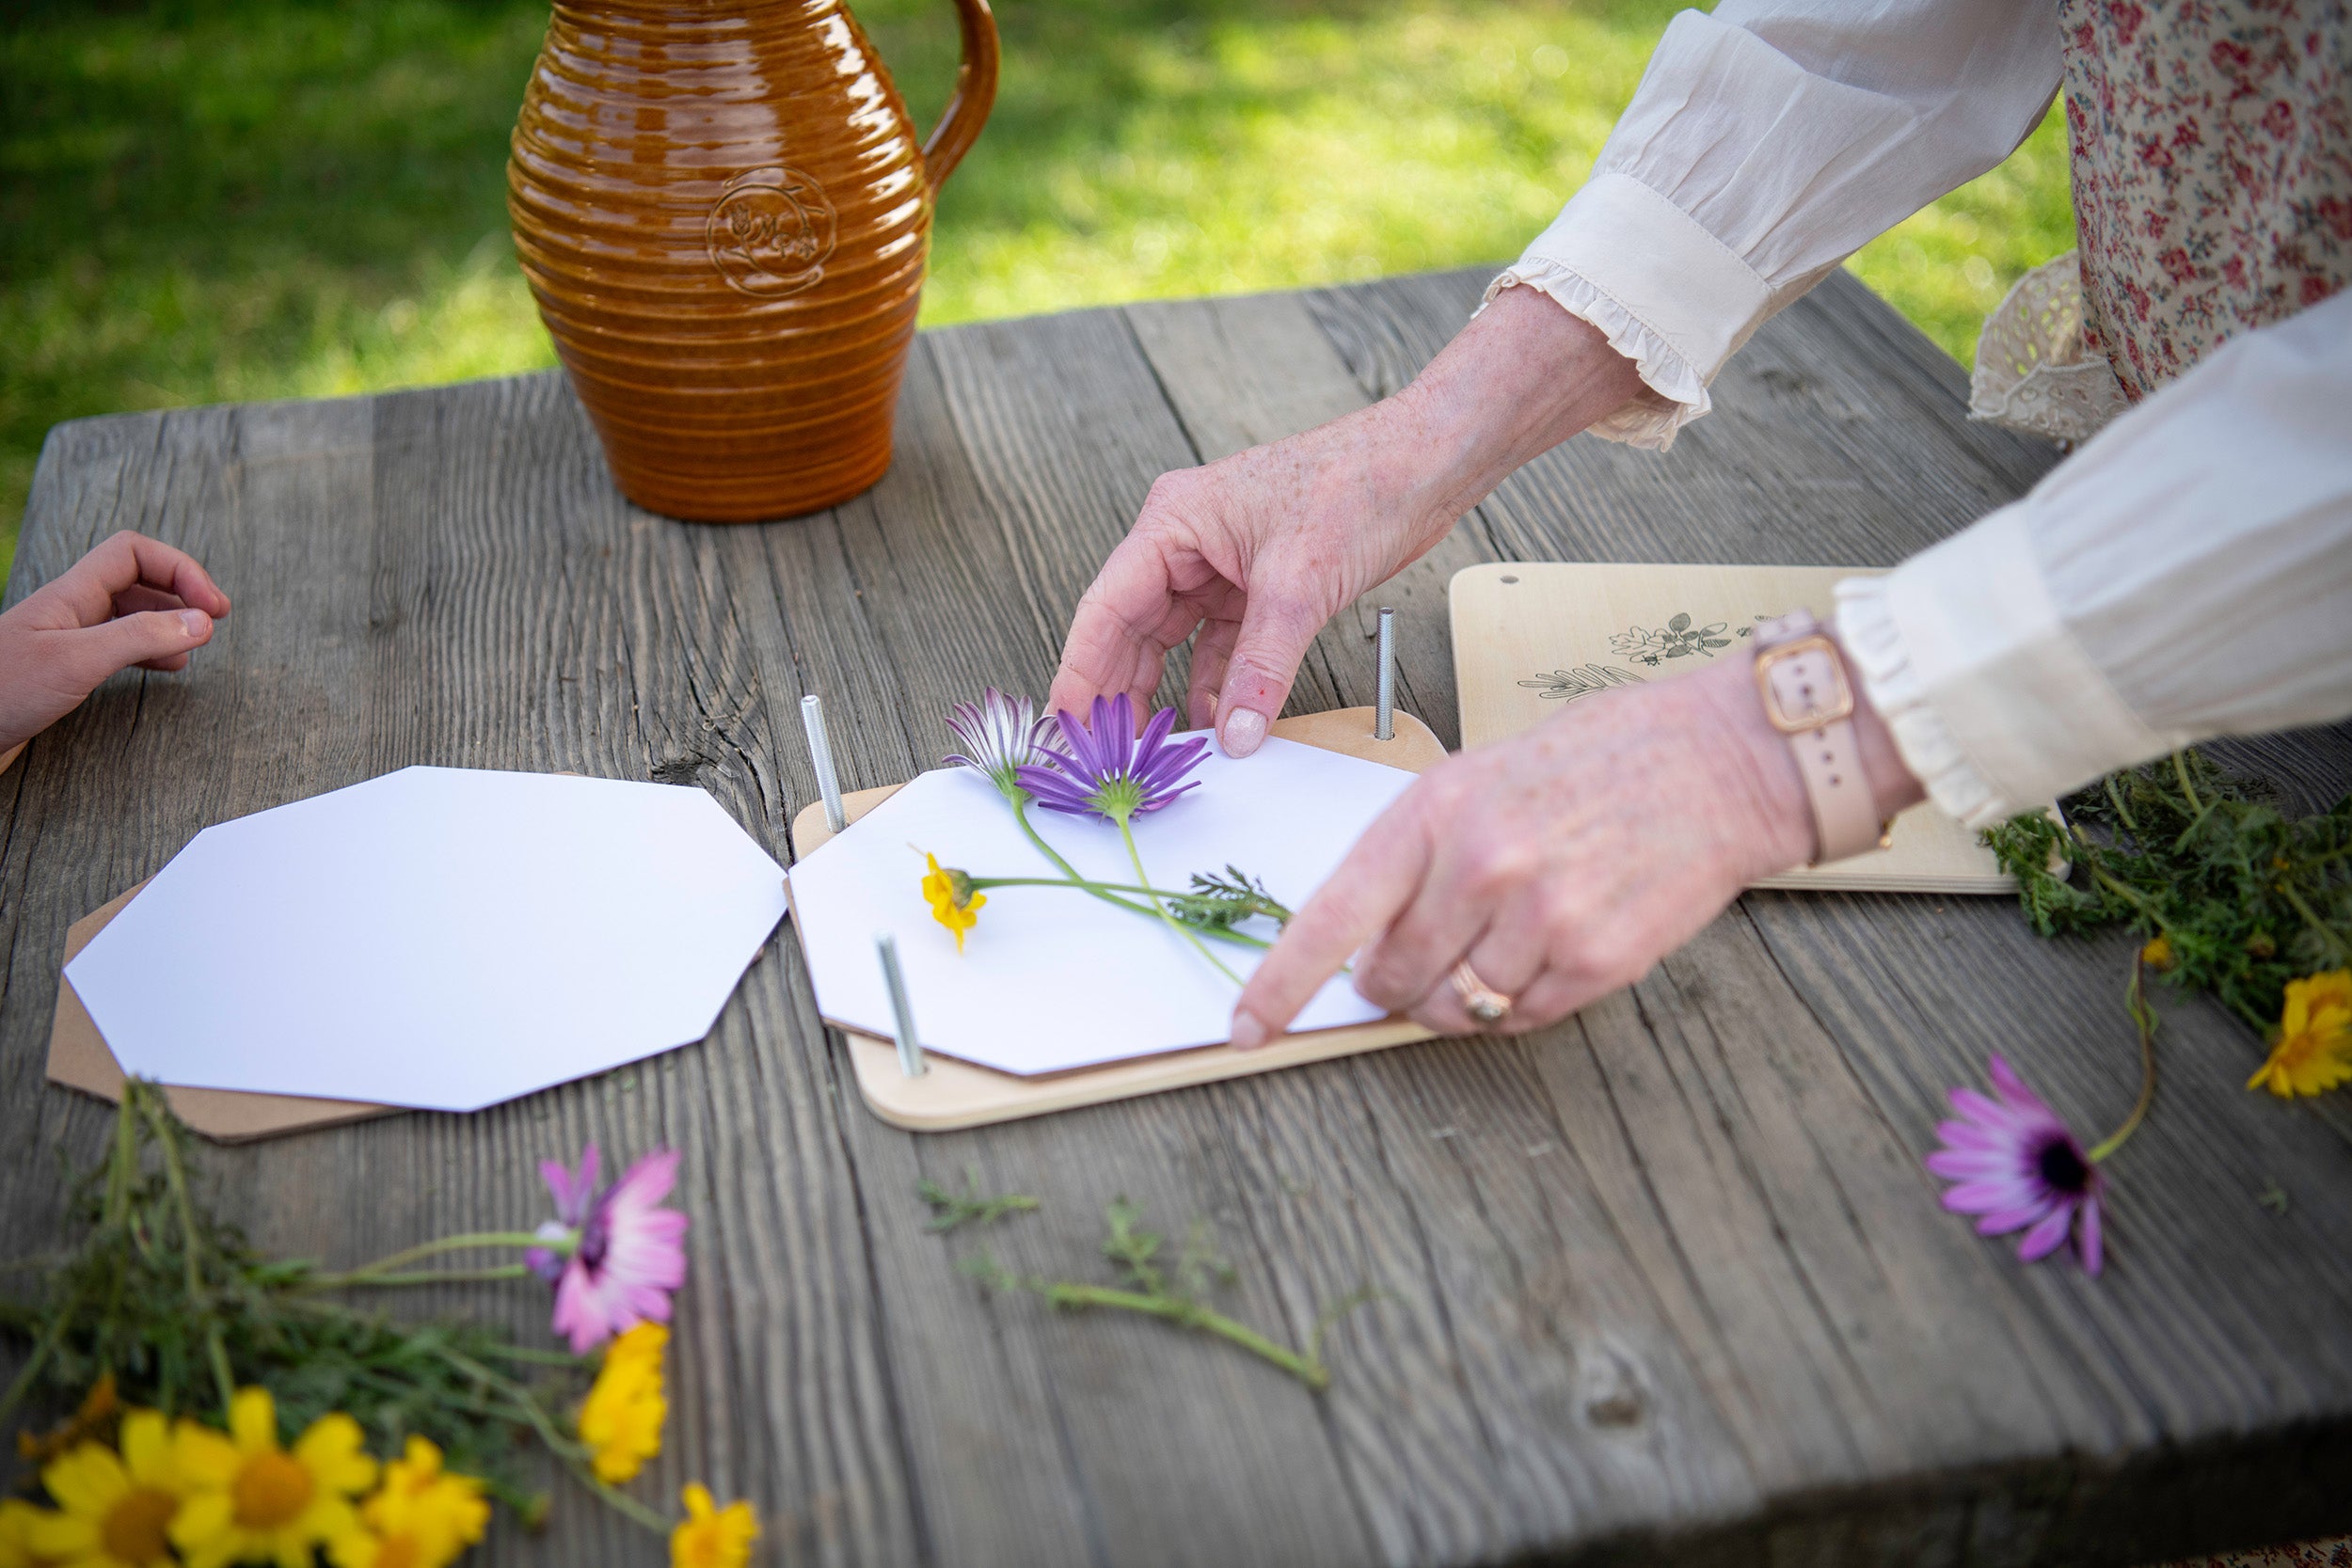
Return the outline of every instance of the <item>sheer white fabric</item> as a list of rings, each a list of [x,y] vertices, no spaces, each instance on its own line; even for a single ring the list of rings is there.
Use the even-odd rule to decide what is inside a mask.
[[[1842,585],[1837,624],[1873,703],[1887,716],[1908,764],[1950,814],[1980,826],[2197,737],[2332,721],[2352,712],[2352,295],[2238,339],[2089,441],[2030,495],[1881,578]],[[1710,405],[1709,383],[1754,330],[1874,235],[2002,160],[2041,119],[2062,69],[2055,8],[2042,0],[1888,0],[1866,8],[1822,0],[1727,0],[1713,13],[1677,16],[1584,187],[1493,287],[1533,286],[1599,328],[1635,362],[1649,393],[1595,428],[1607,436],[1661,449]]]
[[[1971,382],[1970,418],[2056,441],[2078,444],[2096,434],[2129,406],[2108,360],[2086,347],[2080,270],[2076,253],[2070,252],[2024,275],[1987,319],[1979,337]]]

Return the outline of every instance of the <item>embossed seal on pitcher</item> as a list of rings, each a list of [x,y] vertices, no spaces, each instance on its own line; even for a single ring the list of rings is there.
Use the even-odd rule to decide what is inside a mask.
[[[964,53],[954,94],[928,141],[922,143],[886,71],[842,1],[558,0],[516,128],[509,168],[509,203],[519,261],[565,369],[601,438],[616,483],[637,504],[676,517],[715,521],[761,520],[817,512],[870,487],[889,465],[893,414],[919,302],[935,191],[976,138],[994,96],[998,48],[987,0],[958,0]]]

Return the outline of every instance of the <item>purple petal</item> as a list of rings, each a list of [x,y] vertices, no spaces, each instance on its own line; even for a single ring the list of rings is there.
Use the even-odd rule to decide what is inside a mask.
[[[1954,1087],[1948,1091],[1947,1098],[1953,1106],[1964,1117],[1993,1131],[2021,1132],[2028,1130],[2032,1123],[2012,1110],[1975,1090],[1964,1087]]]
[[[2029,1204],[1986,1213],[1979,1220],[1976,1228],[1980,1235],[1991,1236],[2005,1234],[2041,1221],[2054,1207],[2064,1208],[2064,1204],[2056,1204],[2046,1198]]]
[[[2035,1119],[2056,1122],[2060,1121],[2052,1108],[2028,1087],[2001,1055],[1996,1053],[1988,1057],[1988,1072],[2000,1097],[2013,1111]]]
[[[2012,1177],[2006,1179],[1989,1179],[1963,1182],[1947,1189],[1943,1197],[1944,1206],[1951,1212],[1966,1213],[1998,1212],[2018,1209],[2029,1209],[2037,1214],[2052,1198],[2039,1183],[2022,1178]]]
[[[1947,1150],[1935,1150],[1926,1157],[1923,1164],[1933,1174],[1954,1180],[1967,1180],[2003,1176],[2022,1177],[2026,1174],[2025,1166],[2012,1151]]]
[[[2077,1237],[2077,1249],[2086,1274],[2093,1277],[2100,1274],[2103,1266],[2102,1212],[2100,1201],[2095,1193],[2084,1199],[2080,1206],[2081,1223]]]
[[[2073,1218],[2073,1205],[2060,1205],[2029,1229],[2019,1243],[2018,1254],[2021,1260],[2027,1262],[2037,1261],[2064,1243],[2070,1230]]]
[[[1939,1140],[1947,1146],[1955,1149],[2014,1150],[2020,1147],[2019,1140],[2004,1132],[1987,1128],[1976,1123],[1953,1120],[1938,1123],[1935,1131]]]

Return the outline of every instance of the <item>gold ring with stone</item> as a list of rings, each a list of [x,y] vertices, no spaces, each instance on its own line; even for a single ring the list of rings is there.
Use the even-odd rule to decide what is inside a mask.
[[[1489,988],[1464,958],[1455,965],[1452,974],[1452,982],[1468,1015],[1478,1023],[1490,1026],[1501,1022],[1509,1014],[1513,1005],[1511,998]]]

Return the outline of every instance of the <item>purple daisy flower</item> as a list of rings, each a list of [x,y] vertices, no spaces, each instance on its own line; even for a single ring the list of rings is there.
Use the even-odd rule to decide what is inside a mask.
[[[1049,763],[1054,755],[1049,745],[1052,721],[1040,719],[1035,703],[1026,697],[1014,698],[990,686],[980,704],[959,703],[946,722],[964,751],[942,759],[946,764],[969,767],[989,779],[1000,790],[1009,794],[1020,787],[1018,773],[1023,767]]]
[[[584,1147],[577,1174],[554,1161],[542,1163],[541,1171],[555,1202],[559,1219],[543,1224],[536,1233],[552,1241],[578,1240],[567,1255],[533,1248],[525,1254],[530,1268],[555,1286],[553,1326],[580,1354],[642,1321],[667,1322],[671,1312],[670,1295],[685,1282],[686,1259],[682,1238],[689,1223],[682,1212],[659,1206],[673,1188],[679,1154],[665,1148],[640,1158],[609,1188],[598,1191],[599,1151],[593,1141]]]
[[[1172,746],[1167,742],[1177,715],[1172,706],[1154,713],[1139,737],[1136,736],[1131,698],[1123,692],[1114,699],[1094,698],[1089,724],[1065,710],[1057,717],[1063,749],[1050,766],[1025,765],[1017,769],[1018,783],[1045,809],[1097,817],[1122,824],[1134,816],[1162,809],[1199,782],[1179,783],[1199,764],[1208,746],[1200,736]]]
[[[1955,1182],[1942,1196],[1947,1211],[1979,1215],[1979,1233],[1995,1235],[2025,1229],[2018,1250],[2021,1260],[2035,1261],[2056,1250],[2071,1233],[2086,1274],[2100,1274],[2103,1257],[2100,1195],[2106,1182],[2096,1165],[2057,1114],[1995,1053],[1989,1058],[1989,1071],[1998,1101],[1963,1086],[1949,1090],[1949,1100],[1963,1119],[1944,1121],[1936,1129],[1943,1146],[1925,1159],[1930,1172]]]

